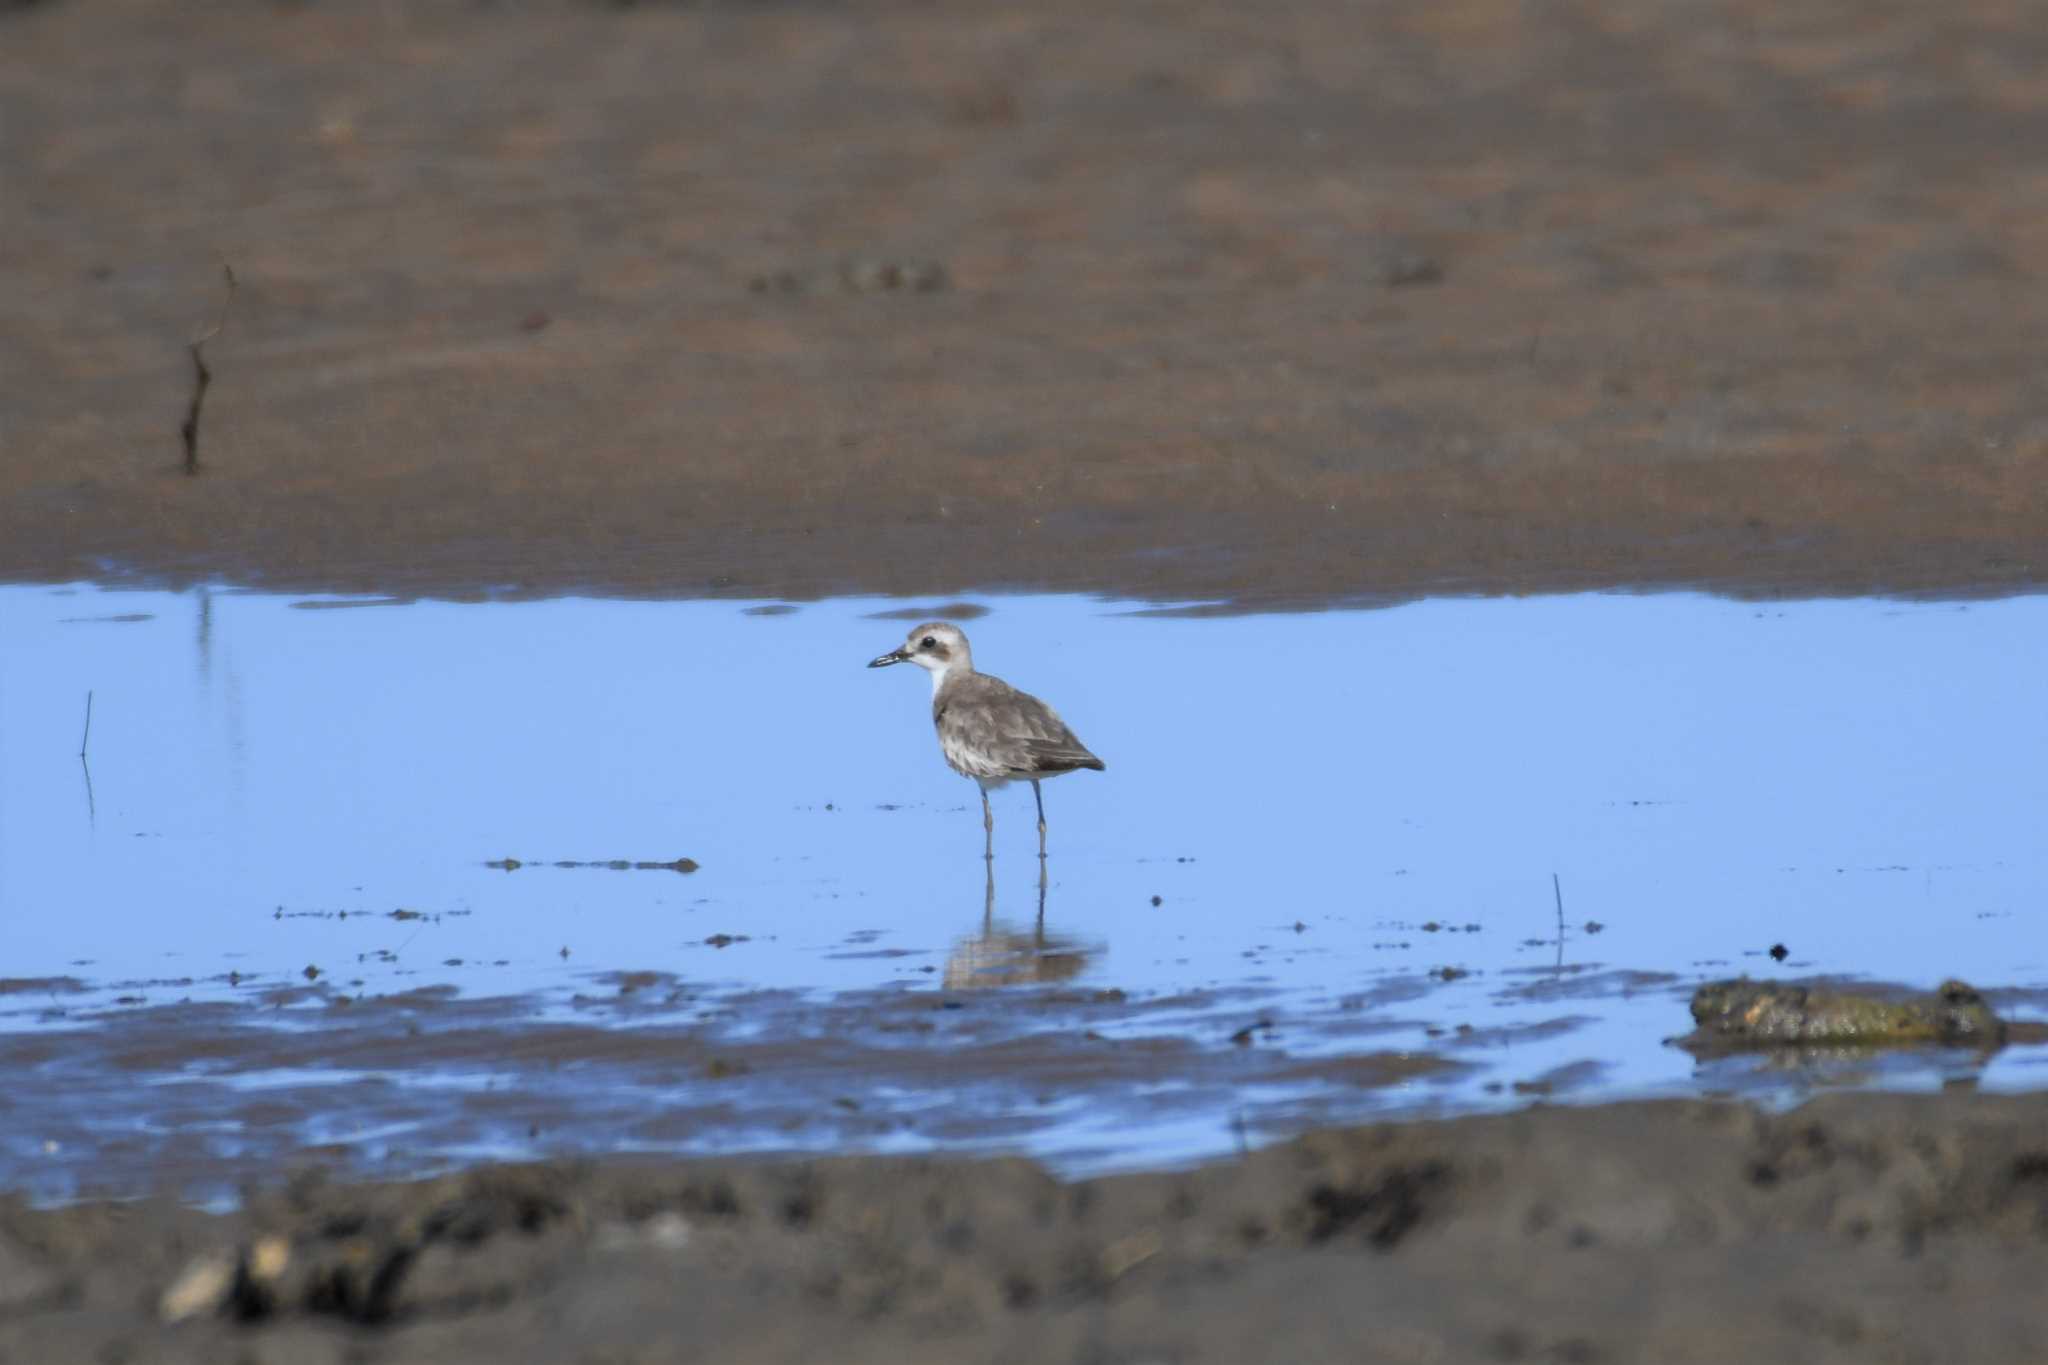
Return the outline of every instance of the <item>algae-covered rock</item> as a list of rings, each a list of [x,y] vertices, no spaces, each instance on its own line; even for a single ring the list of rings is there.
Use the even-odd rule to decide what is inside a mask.
[[[1889,992],[1765,983],[1744,978],[1710,983],[1696,990],[1690,1007],[1699,1030],[1685,1041],[1689,1046],[1732,1050],[1810,1045],[1886,1047],[1920,1045],[1997,1048],[2006,1042],[2007,1027],[1973,988],[1959,981],[1946,981],[1930,996],[1901,996]]]

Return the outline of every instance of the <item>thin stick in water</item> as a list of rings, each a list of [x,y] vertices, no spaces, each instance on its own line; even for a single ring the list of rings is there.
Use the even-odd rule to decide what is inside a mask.
[[[1556,907],[1557,923],[1557,938],[1556,969],[1561,974],[1563,963],[1564,945],[1566,934],[1564,914],[1562,905],[1561,886],[1558,874],[1553,871],[1553,888]]]
[[[93,691],[89,690],[86,698],[84,723],[80,749],[78,753],[88,801],[89,824],[96,828],[96,805],[88,758],[88,753],[93,706]]]

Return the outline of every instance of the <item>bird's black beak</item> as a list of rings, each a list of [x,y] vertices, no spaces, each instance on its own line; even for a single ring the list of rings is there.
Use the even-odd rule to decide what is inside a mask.
[[[868,668],[877,668],[905,662],[909,656],[902,647],[877,657],[869,662]]]

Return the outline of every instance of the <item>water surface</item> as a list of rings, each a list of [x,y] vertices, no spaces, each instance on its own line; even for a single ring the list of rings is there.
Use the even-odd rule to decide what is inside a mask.
[[[862,668],[903,635],[902,602],[835,601],[783,610],[593,600],[460,604],[0,588],[0,986],[1,1181],[58,1194],[181,1170],[202,1186],[305,1150],[375,1171],[561,1150],[1024,1149],[1078,1170],[1192,1159],[1323,1121],[1526,1102],[1841,1083],[2037,1085],[2032,1050],[1786,1071],[1701,1066],[1672,1046],[1694,982],[1734,973],[1993,986],[2023,1015],[2048,976],[2040,932],[2048,601],[1740,603],[1683,595],[1432,601],[1376,611],[1215,618],[1071,598],[990,598],[968,626],[980,665],[1050,699],[1110,767],[1046,786],[1052,850],[1042,885],[1028,787],[997,794],[997,861],[985,865],[976,792],[939,762],[922,674]]]

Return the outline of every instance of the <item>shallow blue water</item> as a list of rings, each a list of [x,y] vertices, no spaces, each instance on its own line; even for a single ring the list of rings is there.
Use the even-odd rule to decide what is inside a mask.
[[[2033,988],[2048,984],[2048,939],[2040,930],[2048,809],[2048,599],[1951,604],[1838,601],[1762,605],[1665,595],[1431,601],[1377,611],[1187,618],[1071,598],[980,598],[990,614],[966,622],[980,666],[1049,699],[1110,767],[1046,786],[1052,848],[1043,922],[1072,984],[1151,997],[1250,990],[1281,1021],[1279,1045],[1302,1057],[1358,1048],[1339,1017],[1393,1020],[1372,1047],[1458,1048],[1470,1072],[1428,1089],[1432,1107],[1507,1103],[1514,1083],[1550,1078],[1578,1097],[1682,1091],[1714,1082],[1664,1039],[1683,1030],[1690,983],[1736,972]],[[887,987],[958,988],[987,905],[978,799],[937,757],[922,674],[863,669],[908,623],[868,618],[901,602],[833,601],[762,616],[726,604],[595,601],[371,605],[213,591],[177,593],[0,588],[0,978],[72,977],[84,992],[0,995],[0,1029],[70,1029],[99,1009],[238,997],[251,977],[373,996],[433,984],[562,1009],[601,972],[653,970],[711,989],[831,994]],[[996,921],[1027,934],[1036,916],[1039,870],[1029,788],[997,794]],[[1115,1162],[1200,1153],[1163,1113],[1158,1134],[1124,1123]],[[2038,1084],[2035,1061],[2014,1050],[1984,1069],[1985,1084]],[[686,856],[699,871],[557,868],[556,860],[668,862]],[[78,758],[88,691],[93,699],[88,771]]]

